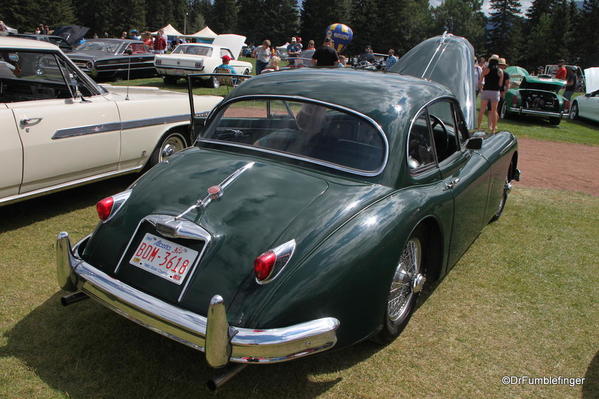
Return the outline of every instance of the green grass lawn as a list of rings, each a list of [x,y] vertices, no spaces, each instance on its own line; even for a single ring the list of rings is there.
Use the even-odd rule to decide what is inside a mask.
[[[599,225],[599,198],[573,193],[526,189],[516,186],[501,220],[486,227],[459,263],[419,307],[406,330],[395,342],[384,348],[370,342],[286,364],[248,367],[214,396],[237,398],[389,398],[412,397],[473,398],[507,397],[596,398],[599,394],[599,305],[599,274],[597,270]],[[121,190],[133,181],[134,177],[124,177],[0,208],[0,283],[0,398],[174,398],[211,397],[203,383],[213,374],[200,353],[147,330],[88,300],[63,309],[55,279],[54,236],[65,229],[77,240],[92,231],[97,221],[94,205],[98,199]],[[584,386],[503,385],[500,378],[511,375],[585,377]]]

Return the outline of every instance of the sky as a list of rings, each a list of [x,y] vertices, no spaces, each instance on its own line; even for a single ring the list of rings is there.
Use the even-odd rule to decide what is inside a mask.
[[[522,8],[522,13],[525,14],[527,9],[529,8],[532,3],[532,0],[521,0]],[[490,0],[484,0],[483,5],[483,10],[486,15],[489,15],[490,11],[489,8],[490,4]],[[433,6],[437,6],[442,3],[443,0],[429,0],[429,4]]]

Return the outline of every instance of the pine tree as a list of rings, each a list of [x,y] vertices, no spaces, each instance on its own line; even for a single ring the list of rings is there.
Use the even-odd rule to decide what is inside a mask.
[[[579,40],[577,48],[581,63],[584,68],[599,65],[599,29],[597,29],[597,24],[599,20],[599,0],[584,0],[583,7],[577,28]]]
[[[322,42],[325,36],[326,27],[334,23],[343,23],[348,24],[349,20],[343,19],[348,17],[350,13],[348,9],[349,4],[347,0],[333,0],[326,2],[319,0],[304,0],[301,15],[301,34],[303,41],[314,40],[317,46]]]
[[[367,45],[375,46],[372,48],[378,48],[376,43],[378,30],[382,28],[378,20],[379,15],[378,10],[378,0],[353,0],[350,16],[351,20],[350,26],[353,31],[353,40],[349,47],[349,53],[361,53]]]
[[[489,33],[488,48],[489,52],[499,54],[503,57],[510,58],[513,64],[519,60],[520,52],[520,44],[522,39],[521,19],[518,15],[521,9],[521,3],[517,0],[490,0],[491,11],[490,18],[491,30]]]
[[[265,14],[266,18],[269,22],[268,26],[269,30],[269,36],[273,44],[282,44],[290,40],[290,36],[297,36],[299,32],[299,15],[295,0],[265,0]]]
[[[214,31],[220,34],[229,33],[237,33],[238,9],[237,4],[235,0],[214,0],[213,13],[211,21]]]

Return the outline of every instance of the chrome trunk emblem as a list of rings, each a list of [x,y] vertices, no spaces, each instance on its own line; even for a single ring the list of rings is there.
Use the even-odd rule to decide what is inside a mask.
[[[232,183],[244,172],[254,166],[255,162],[250,162],[237,170],[223,180],[220,184],[212,186],[208,188],[208,195],[191,206],[182,213],[175,217],[173,220],[174,221],[181,219],[188,213],[194,209],[199,208],[200,213],[201,212],[206,209],[209,204],[214,200],[220,199],[224,194],[224,190]]]

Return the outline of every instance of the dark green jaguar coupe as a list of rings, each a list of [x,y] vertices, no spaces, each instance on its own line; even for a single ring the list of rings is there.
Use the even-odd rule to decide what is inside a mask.
[[[518,179],[516,138],[506,131],[487,137],[468,133],[474,122],[473,50],[467,40],[447,34],[424,41],[398,63],[413,76],[335,68],[290,70],[253,77],[235,88],[199,127],[197,144],[154,167],[125,191],[97,202],[100,222],[94,232],[71,248],[67,232],[58,234],[58,283],[70,293],[62,298],[66,305],[88,296],[145,327],[206,353],[207,362],[215,368],[234,363],[271,363],[287,361],[371,338],[387,343],[395,338],[407,324],[423,285],[443,278],[487,224],[501,215],[513,179]],[[452,65],[452,73],[441,73],[448,65]]]

